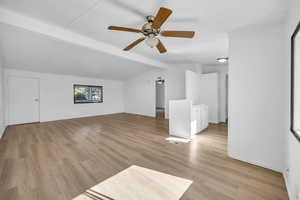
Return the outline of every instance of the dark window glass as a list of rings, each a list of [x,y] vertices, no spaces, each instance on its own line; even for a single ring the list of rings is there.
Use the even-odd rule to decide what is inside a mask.
[[[103,101],[103,86],[99,86],[81,85],[74,85],[74,103],[102,103]]]

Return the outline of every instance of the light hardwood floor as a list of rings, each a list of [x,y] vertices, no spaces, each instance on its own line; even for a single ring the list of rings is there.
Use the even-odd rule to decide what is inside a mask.
[[[158,119],[126,114],[111,115],[49,122],[45,123],[9,126],[0,142],[0,200],[70,200],[84,191],[132,165],[137,165],[195,181],[182,198],[182,200],[279,200],[288,199],[282,176],[278,173],[232,159],[227,156],[227,125],[212,125],[204,132],[197,136],[193,142],[188,144],[169,144],[165,139],[168,135],[168,120]]]

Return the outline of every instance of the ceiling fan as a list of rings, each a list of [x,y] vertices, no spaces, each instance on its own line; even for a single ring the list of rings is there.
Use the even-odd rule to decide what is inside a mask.
[[[109,26],[108,29],[111,30],[123,31],[130,32],[141,33],[145,36],[141,38],[140,38],[132,43],[130,45],[123,49],[124,51],[128,51],[140,43],[145,40],[146,44],[151,48],[156,47],[160,53],[164,53],[168,51],[166,49],[165,47],[162,43],[157,37],[159,35],[165,37],[174,37],[189,38],[193,38],[195,33],[196,32],[190,31],[161,31],[160,28],[172,13],[172,10],[165,8],[161,7],[156,15],[157,16],[147,16],[146,18],[148,22],[147,23],[143,25],[142,29],[137,29],[115,26]]]

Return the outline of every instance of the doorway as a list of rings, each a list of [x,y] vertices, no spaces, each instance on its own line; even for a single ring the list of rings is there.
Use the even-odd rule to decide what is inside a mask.
[[[163,119],[165,118],[165,80],[158,78],[158,80],[156,80],[156,118]]]
[[[15,124],[21,124],[28,123],[39,122],[39,79],[35,78],[30,78],[10,76],[8,79],[8,117],[8,122],[10,125]]]

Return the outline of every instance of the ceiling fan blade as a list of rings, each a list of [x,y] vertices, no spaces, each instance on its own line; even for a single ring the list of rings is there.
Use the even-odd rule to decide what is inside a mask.
[[[122,50],[127,51],[128,51],[137,45],[141,42],[145,40],[144,36],[143,38],[141,38],[135,41],[125,48]]]
[[[167,51],[165,47],[161,41],[159,39],[159,42],[157,46],[156,46],[160,53],[166,53]]]
[[[108,29],[111,30],[124,31],[129,32],[133,32],[140,33],[143,31],[136,29],[123,27],[113,26],[109,26]]]
[[[152,28],[157,29],[159,29],[162,25],[168,18],[172,13],[172,10],[165,8],[161,7],[156,15],[152,25]]]
[[[168,37],[178,37],[189,38],[193,38],[195,34],[195,32],[193,31],[163,31],[159,34],[161,34],[161,36]]]

